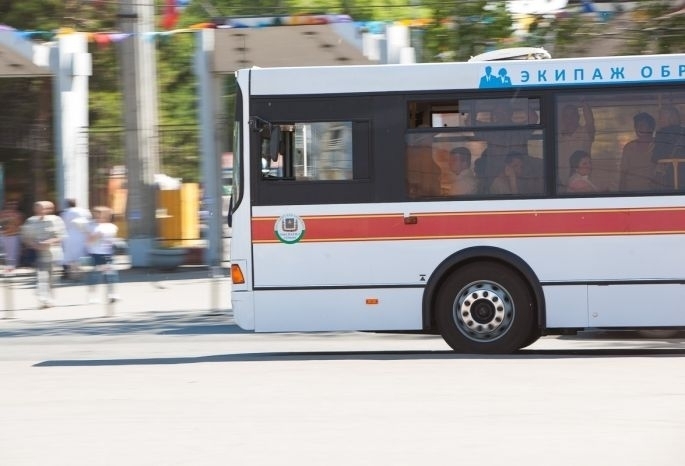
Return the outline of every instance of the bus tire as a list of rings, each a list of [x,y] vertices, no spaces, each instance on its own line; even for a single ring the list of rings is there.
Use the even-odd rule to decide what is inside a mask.
[[[455,351],[463,353],[490,353],[501,354],[513,352],[532,343],[536,339],[537,329],[535,325],[535,309],[532,292],[523,278],[512,268],[500,263],[488,261],[467,264],[458,268],[447,276],[441,285],[436,298],[436,320],[439,331],[443,338]]]

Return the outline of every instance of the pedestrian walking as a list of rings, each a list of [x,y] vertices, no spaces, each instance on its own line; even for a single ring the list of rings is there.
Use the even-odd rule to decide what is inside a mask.
[[[53,287],[54,268],[62,262],[63,257],[62,242],[66,235],[64,223],[60,217],[54,214],[54,204],[49,201],[39,201],[34,204],[34,215],[28,219],[21,227],[21,236],[26,245],[37,252],[36,263],[36,284],[37,295],[41,308],[46,308],[52,306],[54,302]]]
[[[91,213],[88,209],[77,206],[77,200],[69,198],[65,200],[65,209],[60,216],[65,224],[66,232],[66,236],[63,242],[64,257],[63,264],[63,279],[71,279],[76,280],[80,277],[81,267],[84,258],[88,256],[87,247],[87,237],[92,217]]]
[[[92,266],[92,270],[89,276],[88,294],[90,303],[98,302],[95,296],[95,285],[104,278],[107,288],[107,299],[111,304],[119,299],[115,289],[118,279],[118,273],[113,264],[113,259],[114,247],[117,237],[118,231],[118,227],[111,222],[112,215],[112,211],[109,207],[103,206],[98,206],[93,208],[94,223],[88,235],[88,250],[90,254]]]
[[[23,220],[23,216],[18,209],[18,203],[15,199],[10,199],[5,202],[4,208],[0,213],[0,235],[5,256],[5,271],[10,274],[18,266],[21,250],[21,240],[20,233]]]

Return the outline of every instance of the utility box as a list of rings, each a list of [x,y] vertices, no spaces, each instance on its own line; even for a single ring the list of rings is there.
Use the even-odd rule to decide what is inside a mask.
[[[199,185],[195,183],[182,183],[179,189],[163,189],[157,191],[156,208],[156,213],[158,232],[158,237],[160,241],[160,246],[167,247],[183,247],[194,246],[200,238],[199,207],[200,196]]]

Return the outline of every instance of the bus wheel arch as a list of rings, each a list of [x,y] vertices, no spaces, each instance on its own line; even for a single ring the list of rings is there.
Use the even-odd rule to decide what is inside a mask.
[[[544,329],[545,304],[541,285],[531,267],[517,255],[503,249],[483,246],[466,249],[453,254],[442,262],[431,275],[424,292],[423,309],[424,329],[434,333],[440,333],[455,350],[466,352],[510,352],[529,345],[538,339]],[[501,336],[513,329],[507,337]],[[466,294],[476,299],[466,299]]]

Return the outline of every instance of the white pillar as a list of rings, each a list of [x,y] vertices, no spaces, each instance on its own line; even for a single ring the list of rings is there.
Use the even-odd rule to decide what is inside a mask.
[[[410,43],[409,38],[409,28],[402,25],[390,25],[386,27],[387,53],[387,61],[384,63],[393,64],[401,63],[401,50],[406,47],[408,47]]]
[[[60,36],[57,40],[57,45],[50,50],[50,66],[53,73],[54,139],[56,162],[56,186],[57,202],[62,203],[65,198],[75,198],[80,206],[89,207],[88,125],[88,82],[92,72],[91,56],[87,51],[87,36],[83,33],[73,33]],[[58,210],[64,205],[57,205]]]

